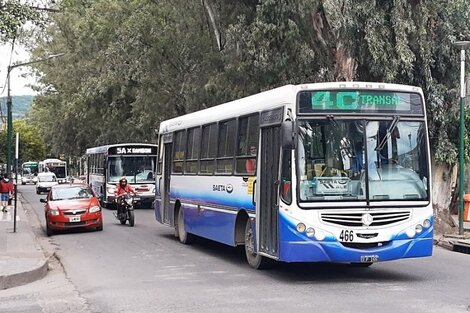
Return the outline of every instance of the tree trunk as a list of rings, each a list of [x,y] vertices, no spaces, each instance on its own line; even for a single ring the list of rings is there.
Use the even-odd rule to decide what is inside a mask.
[[[217,24],[215,15],[211,5],[208,0],[202,0],[202,2],[208,14],[211,26],[212,27],[219,51],[222,51],[223,47],[222,46],[221,34],[219,28]]]
[[[437,164],[433,159],[432,166],[432,176],[433,187],[432,191],[435,228],[435,233],[454,233],[456,230],[456,226],[451,217],[451,204],[456,203],[455,195],[459,196],[456,182],[457,180],[457,172],[454,165],[453,169],[443,164]]]

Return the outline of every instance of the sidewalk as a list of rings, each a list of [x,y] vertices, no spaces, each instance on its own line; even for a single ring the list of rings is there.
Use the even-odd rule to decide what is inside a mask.
[[[14,210],[13,206],[9,207],[9,212],[5,213],[0,211],[0,290],[18,286],[26,284],[42,278],[46,275],[48,268],[48,261],[37,241],[24,210],[22,203],[18,199],[16,232],[13,232],[14,226],[13,220]]]
[[[464,222],[463,224],[464,232],[464,236],[458,235],[445,235],[435,236],[434,240],[435,244],[447,249],[454,251],[470,254],[470,222]],[[459,226],[459,221],[458,216],[454,215],[452,217],[455,225]]]

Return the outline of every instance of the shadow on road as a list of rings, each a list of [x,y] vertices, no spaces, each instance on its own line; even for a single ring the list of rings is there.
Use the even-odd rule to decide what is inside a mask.
[[[245,258],[244,245],[236,248],[222,244],[200,237],[195,237],[194,242],[190,245],[185,246],[189,249],[193,249],[224,262],[229,263],[239,268],[243,268],[248,273],[265,275],[277,280],[285,282],[294,282],[301,283],[322,282],[371,283],[378,282],[382,283],[386,282],[390,283],[403,282],[419,282],[426,279],[416,274],[405,271],[410,266],[402,266],[399,261],[394,261],[374,264],[370,267],[366,268],[357,267],[349,264],[339,263],[293,263],[277,262],[273,268],[268,270],[258,271],[250,268]],[[158,234],[158,238],[174,241],[179,244],[178,239],[171,234]]]

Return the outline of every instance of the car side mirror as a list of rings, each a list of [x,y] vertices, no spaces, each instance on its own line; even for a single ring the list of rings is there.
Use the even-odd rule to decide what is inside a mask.
[[[47,199],[43,198],[41,198],[40,201],[42,203],[47,203]]]

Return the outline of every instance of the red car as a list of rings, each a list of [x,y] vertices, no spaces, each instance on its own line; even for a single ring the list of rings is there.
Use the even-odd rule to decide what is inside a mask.
[[[64,230],[74,228],[78,228],[95,229],[99,231],[103,230],[103,224],[101,207],[98,199],[88,185],[84,184],[63,184],[53,186],[49,192],[46,199],[40,199],[41,203],[45,203],[45,209],[46,231],[48,236],[52,235],[57,230]]]

